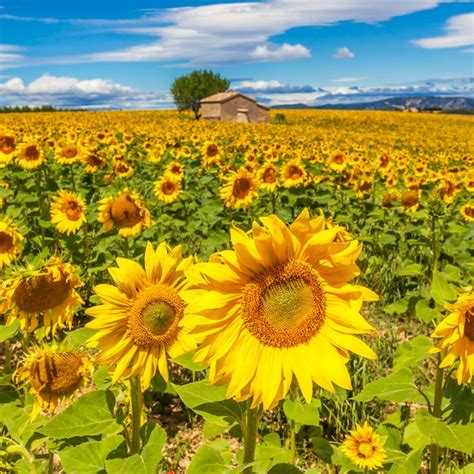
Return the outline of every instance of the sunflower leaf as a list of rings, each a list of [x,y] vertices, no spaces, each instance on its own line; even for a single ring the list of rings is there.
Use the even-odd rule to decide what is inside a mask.
[[[287,417],[292,420],[299,424],[311,426],[319,426],[319,411],[321,407],[321,403],[320,400],[313,400],[310,404],[304,403],[304,404],[298,401],[286,400],[283,405],[284,412]]]
[[[19,320],[15,319],[13,323],[9,325],[0,325],[0,342],[3,342],[8,340],[12,338],[18,333],[20,326]]]

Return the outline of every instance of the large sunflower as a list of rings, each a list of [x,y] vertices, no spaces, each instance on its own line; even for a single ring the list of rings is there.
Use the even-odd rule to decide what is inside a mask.
[[[21,247],[20,243],[23,237],[9,220],[3,221],[0,220],[0,270],[4,266],[9,266],[14,259],[16,259],[21,252]]]
[[[106,231],[111,230],[115,225],[119,227],[119,235],[126,237],[134,236],[140,233],[142,229],[151,226],[152,222],[150,217],[150,213],[143,203],[139,195],[131,193],[127,188],[118,195],[114,197],[109,197],[102,200],[99,204],[99,215],[98,220],[103,223]]]
[[[164,242],[155,250],[149,242],[146,248],[144,269],[136,262],[122,258],[117,259],[118,268],[110,268],[109,271],[116,285],[101,284],[93,288],[104,304],[87,309],[86,313],[95,318],[86,325],[98,331],[87,343],[102,350],[97,357],[97,362],[108,366],[113,376],[113,382],[140,374],[142,390],[146,389],[158,368],[164,379],[168,380],[167,354],[173,358],[195,347],[195,336],[190,336],[187,330],[179,326],[185,306],[181,292],[186,283],[184,272],[192,264],[192,257],[182,259],[180,246],[170,249]]]
[[[197,361],[210,363],[210,382],[217,384],[228,383],[227,397],[243,400],[253,397],[253,408],[262,403],[265,408],[273,407],[287,394],[294,376],[306,400],[311,400],[314,382],[329,391],[334,391],[333,382],[346,389],[351,389],[351,381],[345,365],[351,351],[369,358],[376,358],[375,353],[354,335],[375,331],[359,313],[363,302],[377,300],[377,295],[365,287],[347,283],[360,272],[354,261],[362,250],[356,239],[346,242],[336,241],[343,228],[336,225],[326,230],[324,215],[311,220],[308,211],[304,210],[289,228],[276,215],[262,218],[263,227],[254,222],[251,236],[236,228],[230,231],[234,249],[214,254],[210,262],[195,265],[188,273],[190,281],[197,287],[183,292],[184,299],[189,303],[182,326],[191,328],[191,333],[206,337],[195,356]]]
[[[74,144],[66,144],[68,145],[61,146],[57,149],[55,155],[55,159],[61,164],[65,165],[72,164],[82,158],[82,153],[81,149],[78,145]]]
[[[76,308],[82,301],[76,289],[82,284],[74,272],[74,267],[70,264],[64,263],[59,257],[55,257],[39,269],[22,271],[3,282],[0,288],[0,295],[3,299],[0,304],[0,314],[8,314],[7,324],[11,324],[18,317],[22,329],[32,333],[38,326],[40,315],[46,331],[55,334],[57,328],[67,327],[71,328],[73,316]]]
[[[227,207],[236,208],[248,208],[252,203],[257,194],[257,180],[253,175],[244,168],[243,168],[237,172],[233,172],[228,176],[224,178],[224,184],[220,191],[220,195]]]
[[[301,161],[297,159],[293,159],[284,164],[281,169],[281,175],[283,182],[284,187],[289,188],[304,185],[306,180],[307,176],[306,170],[304,165]]]
[[[14,375],[14,379],[17,384],[22,383],[29,387],[29,391],[35,396],[35,405],[30,416],[34,419],[43,408],[52,411],[58,408],[63,400],[72,396],[81,385],[91,379],[93,368],[86,353],[75,350],[62,350],[57,346],[43,346],[39,347],[33,347],[23,360],[19,364]]]
[[[23,145],[18,154],[16,158],[17,163],[21,168],[28,169],[35,169],[41,166],[45,162],[46,158],[40,147],[36,142],[32,141],[27,143]]]
[[[61,190],[52,200],[50,211],[51,217],[51,221],[60,233],[75,234],[86,221],[85,205],[82,199],[78,196],[67,191]]]
[[[446,350],[447,354],[441,362],[440,368],[451,366],[459,357],[459,365],[457,369],[457,380],[459,384],[468,383],[472,380],[474,372],[474,291],[460,296],[457,301],[453,304],[446,305],[447,309],[451,312],[444,320],[440,322],[431,336],[435,338],[441,338],[437,345],[431,351],[437,353]]]
[[[277,174],[278,172],[276,167],[272,162],[267,162],[260,168],[258,172],[259,182],[259,186],[264,189],[270,192],[274,192],[278,185],[278,178]]]

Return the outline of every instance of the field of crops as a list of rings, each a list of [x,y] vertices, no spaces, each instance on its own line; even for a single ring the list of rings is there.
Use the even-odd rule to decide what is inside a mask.
[[[273,114],[272,124],[205,123],[176,112],[89,112],[4,114],[0,119],[0,363],[0,472],[37,473],[290,473],[383,472],[398,473],[473,473],[474,294],[473,289],[474,198],[473,119],[466,116],[379,112],[285,111],[285,116]]]

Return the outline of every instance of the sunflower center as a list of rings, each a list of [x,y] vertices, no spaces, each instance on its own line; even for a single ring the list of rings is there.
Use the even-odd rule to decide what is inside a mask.
[[[258,339],[266,345],[274,347],[292,347],[308,341],[317,334],[324,322],[325,316],[325,296],[319,275],[309,264],[297,260],[293,260],[286,263],[277,265],[257,275],[243,288],[242,309],[242,317],[248,330]]]
[[[175,185],[173,182],[169,181],[165,181],[162,185],[162,190],[163,194],[168,195],[172,195],[175,190]]]
[[[216,145],[214,144],[212,144],[207,147],[206,153],[208,157],[213,157],[217,155],[218,153],[218,149]]]
[[[13,244],[13,237],[7,233],[3,232],[0,232],[0,253],[4,253],[8,251],[12,248]]]
[[[465,216],[472,218],[474,218],[474,206],[472,206],[466,205],[462,210]]]
[[[404,207],[411,207],[418,203],[418,194],[414,191],[408,191],[403,194],[403,195],[401,199],[401,202]]]
[[[297,179],[301,178],[303,174],[301,169],[299,167],[292,165],[291,165],[288,170],[289,175],[291,179]]]
[[[141,220],[140,211],[138,207],[135,203],[132,197],[128,194],[125,194],[118,197],[112,202],[111,209],[111,217],[114,223],[122,227],[132,227],[142,221]]]
[[[466,317],[464,329],[464,336],[466,336],[470,341],[474,342],[474,307],[472,308],[466,312]]]
[[[263,181],[266,183],[274,183],[276,180],[276,173],[274,169],[272,168],[268,168],[270,169],[266,169],[263,176]]]
[[[233,196],[234,196],[238,198],[244,198],[249,193],[250,189],[250,183],[248,179],[246,178],[237,178],[234,183],[233,186]]]
[[[77,156],[78,152],[78,150],[76,146],[74,145],[68,145],[61,150],[61,156],[68,159],[71,159]]]
[[[359,445],[358,450],[359,452],[363,457],[368,458],[372,457],[374,451],[374,447],[370,443],[366,442],[361,442]]]
[[[39,393],[42,398],[48,402],[50,402],[59,397],[68,396],[72,394],[79,386],[83,378],[80,368],[84,365],[81,357],[73,351],[59,354],[48,354],[34,361],[31,366],[30,371],[30,381],[35,390]]]
[[[69,219],[74,221],[78,220],[81,216],[82,212],[82,209],[80,205],[75,201],[68,201],[65,205],[65,212],[68,218]]]
[[[25,148],[24,153],[24,157],[28,160],[34,161],[38,159],[40,155],[40,153],[36,145],[30,145]]]
[[[175,341],[179,331],[178,324],[183,315],[184,307],[184,302],[173,288],[163,284],[156,284],[140,292],[129,312],[127,318],[127,325],[130,336],[135,345],[148,347],[159,344],[167,346]]]
[[[60,279],[56,281],[48,274],[22,278],[13,295],[13,300],[19,309],[27,313],[38,313],[47,311],[57,307],[64,303],[70,294],[71,288],[65,277],[62,274]]]

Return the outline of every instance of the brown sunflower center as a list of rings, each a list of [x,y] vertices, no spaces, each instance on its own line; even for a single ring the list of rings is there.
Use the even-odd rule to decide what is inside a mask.
[[[69,396],[78,388],[83,378],[81,371],[83,364],[81,357],[74,351],[57,354],[49,354],[37,359],[31,364],[30,373],[30,383],[43,399],[49,402],[58,397]]]
[[[71,220],[76,221],[81,217],[82,213],[82,208],[78,202],[76,201],[70,200],[72,201],[67,201],[65,204],[65,212],[68,219]]]
[[[32,144],[25,147],[23,154],[25,159],[29,161],[36,161],[40,157],[40,153],[38,148],[36,145]]]
[[[167,346],[176,340],[179,330],[178,324],[183,315],[184,307],[184,303],[175,290],[167,285],[158,284],[150,287],[140,292],[128,314],[128,321],[127,323],[129,334],[135,345],[140,346],[150,346],[161,344]]]
[[[58,281],[53,280],[52,276],[47,274],[23,278],[18,285],[13,294],[13,300],[19,309],[27,313],[38,313],[50,310],[59,306],[64,303],[70,294],[71,288],[63,274]]]
[[[1,151],[5,154],[9,154],[15,151],[16,147],[15,142],[15,138],[11,136],[5,136],[3,140],[2,139]]]
[[[98,156],[94,154],[90,154],[85,158],[85,162],[86,162],[88,166],[96,168],[102,167],[105,163],[103,159],[102,159]]]
[[[418,193],[414,191],[407,191],[402,195],[401,202],[404,207],[411,207],[418,203]]]
[[[207,147],[206,153],[208,157],[213,157],[217,155],[218,153],[218,149],[216,145],[214,144],[212,144]]]
[[[75,158],[78,154],[78,148],[74,145],[67,145],[69,146],[65,146],[61,151],[61,156],[64,158],[70,159]]]
[[[463,214],[468,217],[473,218],[474,218],[474,206],[466,205],[462,210]]]
[[[343,164],[344,162],[344,156],[342,154],[338,154],[333,157],[332,162],[336,164]]]
[[[119,225],[121,227],[132,227],[140,222],[141,222],[140,210],[133,199],[129,194],[124,194],[114,199],[111,205],[111,217],[115,224]]]
[[[358,450],[360,455],[361,455],[365,458],[371,458],[373,454],[374,450],[374,448],[371,443],[365,442],[361,442],[359,445]]]
[[[165,181],[162,185],[161,187],[163,194],[168,195],[170,195],[174,193],[176,187],[174,182],[170,181]]]
[[[12,248],[13,244],[13,237],[9,234],[5,232],[0,232],[0,253],[4,253],[8,251]]]
[[[298,179],[302,177],[303,176],[303,172],[298,166],[292,165],[288,168],[288,174],[291,179]]]
[[[266,183],[274,183],[276,180],[276,173],[275,169],[271,168],[267,168],[264,172],[263,177],[263,181]]]
[[[234,181],[232,193],[234,197],[238,198],[242,198],[246,197],[249,192],[251,188],[251,186],[250,182],[248,178],[238,178]]]
[[[469,340],[474,342],[474,307],[472,308],[466,312],[466,317],[464,329],[464,336],[466,336]]]
[[[308,341],[317,334],[324,322],[325,316],[326,301],[320,278],[317,273],[309,264],[297,260],[293,260],[286,263],[277,265],[259,274],[244,287],[242,301],[242,317],[248,330],[258,339],[266,345],[274,347],[292,347]]]

